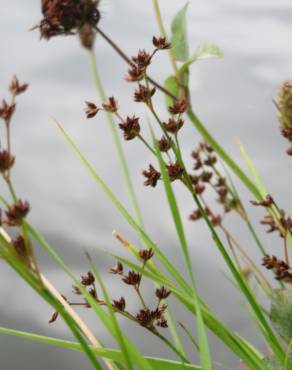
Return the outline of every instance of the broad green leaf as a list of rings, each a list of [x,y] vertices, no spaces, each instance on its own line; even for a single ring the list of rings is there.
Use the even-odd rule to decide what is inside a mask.
[[[176,77],[171,75],[165,80],[164,84],[164,88],[174,95],[174,96],[179,97],[179,87],[177,83]],[[173,99],[167,95],[165,95],[166,106],[168,107],[173,105]]]
[[[180,74],[185,74],[185,73],[188,69],[189,66],[199,60],[206,59],[218,59],[223,58],[224,55],[222,50],[216,45],[211,43],[205,43],[201,45],[200,45],[195,52],[192,57],[191,57],[187,60],[185,62],[180,68]]]
[[[273,325],[278,334],[288,343],[291,341],[292,337],[292,291],[287,289],[281,290],[275,290],[271,298],[272,302],[270,314],[270,318]]]
[[[176,61],[186,61],[189,56],[189,49],[187,37],[187,21],[186,17],[188,6],[188,2],[176,15],[173,20],[171,25],[172,37],[171,41],[172,47],[172,52],[174,57]]]

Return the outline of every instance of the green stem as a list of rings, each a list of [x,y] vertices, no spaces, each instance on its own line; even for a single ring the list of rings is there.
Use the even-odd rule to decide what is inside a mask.
[[[132,182],[129,171],[126,159],[124,154],[113,118],[110,113],[106,113],[108,121],[112,134],[115,145],[124,179],[127,187],[132,207],[136,217],[138,223],[140,227],[143,227],[143,222],[137,199]],[[107,97],[100,77],[98,72],[95,54],[93,48],[89,52],[89,56],[92,73],[93,78],[101,100],[105,102]]]

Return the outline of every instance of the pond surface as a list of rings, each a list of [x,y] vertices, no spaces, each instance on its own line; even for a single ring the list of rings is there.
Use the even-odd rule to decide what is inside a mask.
[[[17,157],[14,178],[17,190],[21,197],[29,200],[32,206],[30,220],[48,239],[77,275],[85,273],[88,269],[84,255],[85,250],[89,251],[99,266],[112,297],[117,298],[123,293],[134,310],[138,308],[137,303],[126,288],[106,272],[115,262],[99,249],[120,252],[120,247],[111,234],[114,228],[139,245],[137,238],[74,156],[52,122],[53,116],[67,129],[105,181],[129,210],[130,206],[107,123],[102,113],[89,122],[85,119],[83,109],[85,100],[99,102],[90,75],[88,57],[74,37],[53,39],[48,42],[40,41],[37,31],[27,32],[40,19],[39,0],[5,2],[0,23],[0,53],[1,57],[0,96],[5,96],[10,77],[16,73],[20,80],[30,82],[30,90],[18,100],[17,114],[13,123],[13,147]],[[191,50],[204,42],[213,42],[223,49],[225,56],[223,60],[203,61],[192,67],[191,88],[196,113],[228,152],[244,167],[237,144],[238,137],[252,158],[269,190],[287,210],[291,212],[291,204],[287,202],[289,183],[291,179],[291,163],[285,154],[286,144],[278,132],[275,108],[272,101],[281,82],[291,77],[292,1],[252,0],[200,0],[189,2],[189,31]],[[248,315],[246,304],[224,274],[225,266],[203,223],[191,224],[187,218],[193,207],[187,194],[176,187],[191,247],[200,292],[213,310],[229,327],[251,340],[262,350],[266,350]],[[153,159],[137,142],[123,143],[147,230],[183,272],[183,263],[162,187],[153,189],[144,188],[141,173]],[[51,310],[5,266],[0,264],[0,325],[52,336],[70,337],[66,328],[60,321],[50,327],[47,323]],[[101,25],[131,56],[139,49],[151,47],[152,36],[158,33],[150,2],[103,0],[101,5],[103,17]],[[0,335],[1,370],[91,369],[84,357],[66,350],[26,342]],[[99,37],[96,43],[96,53],[101,74],[108,94],[116,96],[124,114],[135,114],[145,117],[144,109],[132,103],[133,86],[122,80],[128,68]],[[164,346],[142,330],[122,320],[124,327],[140,348],[147,348],[147,353],[153,355],[169,355]],[[40,263],[46,274],[64,294],[71,295],[70,280],[39,250]],[[230,216],[226,223],[259,264],[260,257],[252,240],[236,217]],[[211,336],[211,344],[215,359],[233,369],[239,368],[238,361]],[[185,155],[191,152],[200,138],[190,123],[186,123],[182,133],[182,139]],[[163,53],[151,67],[153,76],[161,82],[172,72]],[[113,342],[88,310],[82,313],[101,340],[110,346]],[[185,1],[163,0],[161,6],[167,24]],[[257,227],[266,247],[274,253],[279,243],[276,237],[267,237],[262,228]],[[244,192],[244,198],[255,223],[262,215],[261,211],[252,209],[249,205],[250,195]],[[174,315],[177,320],[196,325],[175,306]],[[150,303],[153,298],[153,289],[145,283],[145,292]],[[157,98],[158,109],[165,115],[162,96]],[[143,122],[146,130],[147,120],[143,118]]]

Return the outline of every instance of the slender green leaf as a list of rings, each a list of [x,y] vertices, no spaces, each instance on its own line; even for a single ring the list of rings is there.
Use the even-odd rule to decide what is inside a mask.
[[[21,277],[25,281],[46,301],[53,307],[57,310],[62,317],[69,328],[75,337],[79,342],[81,347],[84,351],[88,357],[93,366],[97,370],[102,370],[102,368],[96,359],[91,348],[89,347],[75,322],[59,302],[47,289],[43,287],[38,278],[33,275],[21,261],[10,253],[6,254],[6,249],[10,247],[8,243],[0,233],[0,251],[4,249],[4,253],[6,261]]]
[[[91,268],[94,275],[98,281],[103,293],[104,298],[106,302],[108,310],[111,320],[116,333],[116,336],[126,363],[129,370],[133,369],[133,367],[130,353],[125,342],[123,334],[116,317],[113,308],[111,304],[110,299],[104,284],[98,272],[94,263],[90,260]],[[131,354],[137,358],[137,365],[140,367],[144,366],[145,361],[140,353],[133,347]]]
[[[54,345],[72,350],[83,351],[82,346],[78,343],[72,342],[67,340],[63,340],[58,338],[54,338],[16,330],[0,327],[0,334],[15,336],[24,339],[36,342]],[[181,370],[188,369],[199,370],[202,368],[194,365],[186,364],[183,365],[178,362],[166,359],[145,356],[145,358],[151,365],[155,370]],[[92,351],[99,357],[104,357],[112,360],[119,363],[123,363],[123,355],[120,351],[112,349],[106,348],[96,348],[91,346]]]
[[[199,302],[197,290],[196,289],[194,275],[191,261],[191,257],[189,253],[189,249],[186,238],[180,214],[174,193],[171,184],[166,167],[164,162],[156,140],[155,140],[153,132],[151,130],[157,157],[159,162],[159,163],[164,185],[165,191],[172,216],[185,260],[186,265],[192,282],[193,290],[193,296],[194,304],[196,308],[197,316],[197,321],[199,337],[200,357],[201,364],[202,368],[208,370],[212,370],[212,362],[210,353],[209,346]]]

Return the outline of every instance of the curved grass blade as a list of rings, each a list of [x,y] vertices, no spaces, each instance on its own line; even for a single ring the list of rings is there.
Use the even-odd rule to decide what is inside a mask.
[[[80,151],[71,138],[57,121],[55,122],[60,131],[79,159],[92,176],[122,215],[127,222],[131,225],[141,238],[147,247],[155,250],[156,256],[173,278],[182,286],[185,291],[190,292],[191,290],[189,285],[182,276],[179,272],[163,253],[162,253],[160,249],[150,238],[144,231],[135,221],[103,181],[98,175],[90,164]]]
[[[9,335],[32,341],[47,344],[78,351],[83,351],[82,346],[78,343],[66,340],[44,336],[22,331],[0,327],[0,334]],[[182,370],[186,369],[199,370],[202,368],[201,367],[193,365],[188,364],[182,365],[179,362],[160,358],[145,356],[147,360],[155,370]],[[100,357],[104,357],[112,360],[118,363],[123,363],[123,355],[120,351],[112,349],[106,348],[100,348],[90,347],[96,356]]]
[[[137,364],[140,367],[144,365],[144,360],[140,353],[133,348],[129,351],[125,342],[122,331],[120,327],[111,304],[110,299],[104,284],[96,267],[88,254],[88,256],[92,271],[100,286],[102,290],[103,295],[106,302],[110,318],[111,318],[116,334],[117,339],[121,349],[121,351],[124,357],[125,363],[127,365],[127,369],[133,370],[133,366],[131,358],[131,354],[134,358],[135,354],[137,359]],[[142,357],[142,361],[141,358],[139,358]]]
[[[193,290],[193,299],[197,314],[197,320],[199,340],[200,354],[200,359],[202,368],[208,370],[212,370],[212,362],[209,347],[208,341],[205,329],[204,321],[202,315],[197,291],[195,281],[191,259],[189,252],[189,248],[187,242],[180,214],[176,200],[164,162],[156,140],[154,137],[153,131],[151,130],[153,140],[162,175],[165,191],[170,209],[182,250],[187,268],[189,273],[192,284]]]
[[[10,253],[6,253],[5,249],[9,248],[9,245],[1,233],[0,235],[0,253],[4,256],[6,261],[21,277],[29,285],[46,301],[53,307],[57,310],[62,317],[69,328],[75,337],[79,342],[81,347],[84,351],[95,369],[98,370],[102,370],[102,368],[96,359],[91,348],[88,345],[80,332],[80,328],[76,324],[69,314],[65,310],[59,302],[50,292],[41,285],[39,280],[35,278],[19,260]],[[4,248],[4,254],[2,253]]]

